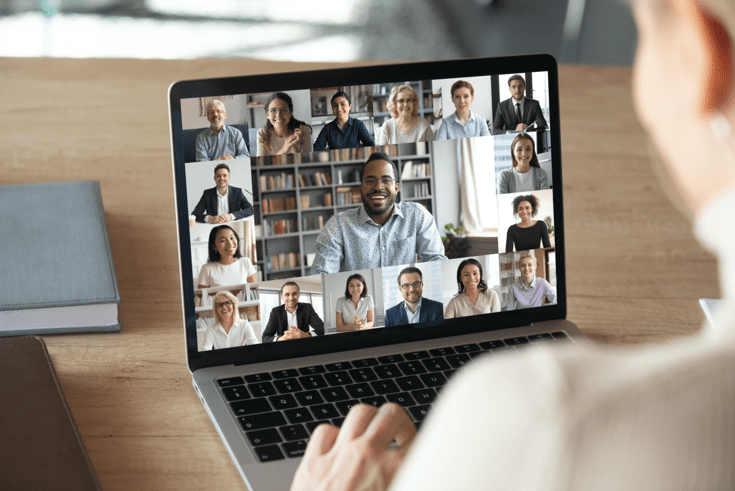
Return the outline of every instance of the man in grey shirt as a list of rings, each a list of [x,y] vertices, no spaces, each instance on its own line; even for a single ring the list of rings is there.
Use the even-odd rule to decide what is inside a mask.
[[[238,158],[245,158],[250,156],[248,149],[241,132],[237,129],[224,124],[227,115],[224,104],[218,100],[212,100],[207,105],[207,118],[211,126],[198,134],[196,141],[196,161],[222,160]]]
[[[442,242],[433,217],[424,206],[414,202],[395,202],[400,185],[397,181],[398,172],[390,157],[382,152],[374,152],[368,159],[362,169],[361,193],[363,206],[341,212],[330,218],[316,240],[316,254],[310,274],[325,274],[414,263],[418,261],[446,260]]]

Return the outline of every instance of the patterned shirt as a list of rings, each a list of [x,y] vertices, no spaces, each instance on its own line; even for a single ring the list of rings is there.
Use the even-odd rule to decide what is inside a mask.
[[[349,148],[354,148],[362,146],[374,146],[375,144],[363,122],[350,117],[344,127],[340,129],[336,119],[327,124],[320,132],[313,147],[315,151]]]
[[[362,206],[342,212],[330,218],[318,236],[316,242],[316,256],[310,271],[310,275],[335,273],[341,271],[350,271],[416,263],[418,254],[421,261],[445,260],[444,250],[438,230],[432,216],[425,207],[414,202],[401,202],[395,204],[393,212],[384,225],[378,225],[370,217]]]
[[[219,133],[215,133],[210,127],[198,134],[196,140],[196,161],[208,161],[217,159],[228,153],[236,158],[245,158],[250,156],[242,134],[240,130],[223,124],[222,128]]]
[[[470,111],[470,116],[465,126],[457,119],[456,112],[443,120],[439,130],[435,136],[435,140],[457,139],[462,138],[486,136],[491,136],[484,117],[474,112]]]
[[[548,299],[550,303],[556,303],[556,293],[553,288],[545,279],[536,277],[531,283],[529,287],[525,286],[521,278],[510,287],[508,304],[506,310],[514,310],[542,306],[544,296]]]

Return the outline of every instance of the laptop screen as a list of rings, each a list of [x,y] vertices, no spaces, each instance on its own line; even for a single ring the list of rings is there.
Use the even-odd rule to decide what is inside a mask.
[[[184,304],[190,357],[216,356],[217,352],[268,358],[315,348],[317,343],[346,346],[400,339],[389,333],[425,330],[420,336],[444,336],[462,329],[492,329],[565,315],[561,229],[560,162],[555,61],[549,56],[472,60],[203,81],[179,82],[171,88],[171,113]]]

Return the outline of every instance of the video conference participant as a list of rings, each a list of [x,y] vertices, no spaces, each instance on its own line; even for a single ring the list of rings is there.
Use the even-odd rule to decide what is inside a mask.
[[[280,294],[283,304],[271,310],[270,316],[262,338],[264,343],[307,338],[318,335],[324,335],[324,323],[315,311],[311,304],[298,302],[300,295],[299,286],[294,282],[285,282],[281,288]]]
[[[405,300],[385,311],[385,327],[436,321],[443,319],[443,303],[423,297],[422,271],[415,267],[406,267],[398,275],[399,290]]]
[[[368,289],[364,277],[359,274],[353,274],[347,278],[347,282],[344,297],[337,298],[336,309],[336,327],[338,332],[346,332],[373,328],[374,323],[374,302],[372,297],[368,293]]]
[[[498,194],[502,194],[550,189],[548,174],[545,170],[541,168],[535,150],[534,140],[526,133],[519,133],[514,139],[511,146],[512,167],[501,171],[498,178]]]
[[[215,323],[207,328],[200,351],[241,346],[258,343],[252,326],[248,320],[240,318],[236,297],[227,290],[216,293],[212,301]]]
[[[512,76],[508,80],[509,90],[511,94],[511,98],[503,101],[498,104],[495,117],[493,124],[493,134],[495,135],[520,131],[544,131],[548,126],[541,110],[539,102],[535,100],[524,96],[526,86],[524,78],[517,74]],[[530,126],[535,122],[535,126]]]
[[[305,123],[295,118],[293,114],[293,103],[291,98],[287,93],[276,92],[267,99],[265,109],[267,120],[265,124],[257,133],[257,155],[261,156],[294,153],[308,152],[312,150],[311,133],[310,127]]]
[[[198,222],[211,223],[223,223],[252,216],[254,212],[252,206],[245,196],[241,188],[229,186],[230,170],[228,164],[222,163],[216,166],[214,170],[214,179],[216,187],[205,190],[199,202],[192,213]]]
[[[409,143],[434,140],[434,135],[430,125],[424,118],[418,116],[418,94],[409,85],[393,86],[387,103],[388,109],[392,114],[395,110],[397,115],[388,120],[381,126],[376,135],[376,140],[378,145]]]
[[[537,215],[539,206],[539,201],[537,197],[533,195],[523,195],[516,197],[513,201],[513,216],[520,218],[521,221],[517,224],[512,225],[508,228],[506,242],[506,252],[530,250],[539,248],[540,243],[542,247],[550,247],[549,233],[546,223],[542,220],[531,220]]]
[[[336,118],[325,126],[321,131],[314,144],[314,150],[318,151],[338,149],[374,146],[375,143],[363,122],[349,116],[351,108],[351,102],[348,95],[344,91],[339,91],[331,98],[331,108]]]
[[[203,161],[220,160],[249,157],[250,155],[242,134],[239,129],[225,125],[226,113],[224,104],[218,100],[213,100],[207,104],[206,110],[207,114],[207,119],[210,123],[210,128],[206,129],[197,135],[195,148],[197,161]]]
[[[551,303],[555,303],[556,299],[556,294],[553,288],[545,279],[536,277],[535,272],[537,268],[537,261],[535,255],[530,252],[522,253],[519,263],[519,269],[522,277],[512,284],[509,290],[509,300],[505,310],[514,310],[542,306],[544,297]]]
[[[227,225],[222,225],[213,228],[210,232],[208,248],[208,262],[201,267],[198,279],[198,288],[205,288],[223,286],[239,285],[247,283],[253,283],[257,281],[256,269],[249,258],[242,256],[239,245],[239,237],[233,228]]]
[[[483,116],[470,110],[470,107],[474,99],[474,87],[467,81],[459,80],[452,85],[451,90],[451,97],[456,109],[456,111],[449,116],[443,119],[441,126],[435,136],[435,140],[442,140],[486,136],[490,135],[487,123]]]
[[[433,217],[424,206],[413,202],[395,202],[400,185],[397,181],[397,168],[387,154],[375,151],[363,165],[361,191],[363,206],[341,212],[330,218],[316,239],[316,253],[310,274],[325,274],[415,263],[417,254],[421,261],[446,260],[442,242]]]
[[[477,315],[501,311],[501,306],[498,294],[495,290],[489,288],[483,278],[483,270],[480,262],[473,258],[469,258],[460,263],[457,270],[458,293],[449,302],[444,313],[444,318],[453,318]]]

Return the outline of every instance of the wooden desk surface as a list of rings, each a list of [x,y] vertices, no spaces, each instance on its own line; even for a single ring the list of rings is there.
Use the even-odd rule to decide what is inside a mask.
[[[277,63],[243,60],[201,60],[181,61],[0,59],[0,72],[3,131],[0,140],[0,184],[89,179],[99,180],[122,300],[120,310],[122,333],[112,334],[55,335],[45,337],[63,389],[104,489],[167,490],[245,488],[237,471],[194,392],[185,362],[174,213],[166,89],[174,80],[322,67],[326,64]],[[715,261],[691,236],[689,223],[668,203],[648,163],[645,139],[635,115],[631,97],[631,69],[600,67],[561,67],[560,72],[562,130],[570,319],[595,341],[624,345],[659,341],[696,332],[703,318],[696,299],[719,296]]]

